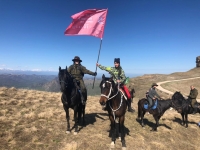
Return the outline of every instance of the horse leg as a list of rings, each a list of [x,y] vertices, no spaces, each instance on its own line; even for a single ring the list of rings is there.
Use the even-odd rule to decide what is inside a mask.
[[[115,143],[116,137],[115,133],[116,135],[115,121],[112,115],[109,116],[111,123],[111,135],[112,137],[111,148],[115,148]]]
[[[185,117],[186,128],[188,128],[188,114],[186,112]]]
[[[180,124],[184,126],[185,124],[184,113],[181,113],[182,119],[182,123]]]
[[[78,110],[78,106],[75,106],[74,109],[74,119],[75,123],[74,126],[75,128],[74,135],[77,135],[78,131],[78,121],[77,116]]]
[[[70,133],[70,127],[69,118],[70,120],[69,113],[69,107],[68,107],[64,105],[63,106],[63,107],[66,113],[67,127],[66,133],[68,133],[66,134]]]
[[[125,116],[121,116],[119,119],[119,126],[121,133],[121,138],[122,146],[123,150],[126,148],[125,138],[125,134],[124,125]]]
[[[159,120],[161,116],[154,115],[156,116],[154,116],[155,122],[156,120],[155,127],[151,129],[154,131],[157,131],[157,127],[159,126]]]
[[[143,119],[146,112],[144,110],[142,111],[141,112],[141,126],[144,127],[144,124]]]
[[[83,116],[83,125],[85,125],[85,106],[87,105],[84,105],[82,110]]]
[[[79,105],[78,108],[78,123],[80,126],[81,122],[82,112],[82,105]]]

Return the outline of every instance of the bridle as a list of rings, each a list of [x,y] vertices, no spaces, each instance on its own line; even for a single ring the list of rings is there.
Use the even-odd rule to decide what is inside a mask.
[[[117,96],[117,95],[119,92],[119,82],[118,85],[118,90],[116,94],[111,97],[110,96],[113,90],[112,85],[113,84],[109,81],[105,81],[111,85],[109,90],[109,94],[108,95],[102,94],[100,95],[107,98],[107,100],[110,100]],[[109,105],[113,113],[114,121],[116,119],[115,114],[115,112],[121,108],[123,100],[123,96],[121,93],[121,99],[120,104],[118,108],[114,110],[111,106],[109,102]]]
[[[111,97],[110,96],[113,90],[112,85],[113,84],[109,81],[105,81],[111,85],[109,90],[109,94],[108,95],[102,94],[100,95],[107,98],[107,100],[109,100],[115,97],[115,95],[116,97],[119,91],[119,87],[117,93]]]

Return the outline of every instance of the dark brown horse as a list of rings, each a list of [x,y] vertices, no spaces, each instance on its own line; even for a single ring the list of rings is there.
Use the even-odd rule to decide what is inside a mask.
[[[181,124],[187,128],[188,126],[188,114],[192,114],[193,112],[193,108],[191,106],[191,100],[189,99],[185,99],[181,93],[179,92],[175,92],[172,97],[173,108],[179,112],[181,114],[182,118],[182,122]],[[198,102],[197,104],[196,102],[195,107],[197,107],[197,112],[200,113],[200,107],[199,109],[200,104]]]
[[[127,104],[126,100],[119,90],[119,86],[115,84],[112,78],[106,78],[104,74],[102,77],[102,80],[100,84],[101,92],[101,96],[99,101],[102,106],[105,106],[107,102],[107,105],[108,103],[107,109],[110,121],[111,121],[111,133],[112,137],[111,148],[113,148],[115,147],[116,135],[116,124],[115,122],[116,118],[119,118],[119,135],[121,135],[122,148],[125,149],[126,149],[125,138],[124,123],[126,110],[127,108]]]
[[[70,120],[69,113],[69,108],[73,109],[74,111],[74,120],[75,122],[74,127],[75,129],[74,134],[76,135],[78,131],[78,123],[80,123],[82,114],[83,114],[83,123],[85,122],[84,118],[85,112],[85,105],[82,105],[81,100],[81,96],[78,90],[78,86],[76,82],[71,76],[67,70],[67,66],[66,69],[61,69],[61,67],[59,67],[59,73],[58,75],[61,88],[60,88],[62,93],[61,100],[63,104],[63,107],[66,113],[67,127],[66,133],[70,133],[71,129],[70,128],[69,118]]]
[[[148,102],[147,103],[147,99],[144,98],[138,101],[138,118],[136,119],[141,119],[141,126],[144,127],[144,124],[143,119],[146,112],[148,112],[153,115],[154,119],[155,119],[156,123],[154,127],[152,127],[152,131],[157,131],[157,127],[159,126],[159,120],[163,114],[164,114],[166,110],[170,108],[172,105],[172,101],[168,99],[169,100],[157,100],[157,107],[155,109],[151,109],[149,110],[144,107]]]

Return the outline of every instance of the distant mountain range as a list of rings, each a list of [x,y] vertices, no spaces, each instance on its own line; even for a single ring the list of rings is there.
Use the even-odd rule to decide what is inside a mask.
[[[0,69],[0,74],[18,74],[33,75],[31,74],[40,75],[58,75],[58,72],[54,71],[39,71],[25,70],[18,70],[4,69]]]
[[[55,73],[55,71],[53,76],[52,73],[48,72],[30,71],[10,70],[0,70],[0,87],[12,87],[26,89],[31,89],[44,91],[53,92],[60,92],[60,85],[58,79],[57,73]],[[88,95],[94,95],[99,94],[99,89],[100,78],[96,78],[95,85],[95,87],[99,87],[98,88],[92,89],[93,78],[95,77],[91,76],[85,76],[84,79],[85,84],[88,89]]]

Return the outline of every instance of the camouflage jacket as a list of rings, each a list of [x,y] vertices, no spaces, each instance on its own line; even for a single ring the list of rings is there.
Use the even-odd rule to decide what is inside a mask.
[[[79,64],[80,65],[76,65],[75,64],[71,65],[68,69],[68,71],[72,76],[73,77],[77,80],[82,80],[84,75],[85,74],[94,75],[94,72],[91,71],[86,69],[87,68],[83,66]]]
[[[121,69],[121,74],[119,74],[119,69],[118,69],[114,67],[105,67],[101,65],[97,66],[102,70],[104,70],[110,73],[108,74],[111,74],[111,78],[112,76],[114,81],[116,84],[118,79],[118,76],[121,82],[125,82],[126,78],[125,74],[123,69]]]
[[[190,90],[189,98],[191,99],[195,99],[196,100],[198,94],[198,90],[194,88],[193,90]]]

